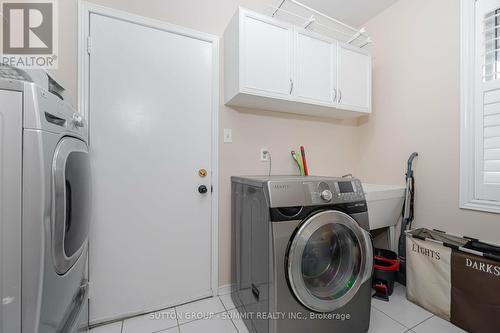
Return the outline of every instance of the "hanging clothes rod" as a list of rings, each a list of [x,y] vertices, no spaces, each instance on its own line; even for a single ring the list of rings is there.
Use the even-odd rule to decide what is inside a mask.
[[[313,25],[313,24],[321,27],[333,32],[348,36],[346,39],[347,44],[351,44],[363,37],[365,41],[359,41],[364,47],[373,41],[366,35],[366,29],[363,27],[359,29],[342,22],[308,6],[296,0],[281,0],[278,6],[270,6],[273,10],[272,17],[274,17],[280,12],[299,18],[304,21],[303,26],[306,29]],[[312,13],[309,18],[299,15],[283,8],[286,2],[292,4]],[[329,26],[322,24],[316,20],[315,15],[323,18],[344,29],[347,29],[349,32],[339,30]]]
[[[311,24],[315,23],[316,19],[315,19],[314,15],[311,15],[311,16],[304,25],[304,27],[302,28],[306,29],[310,27],[311,25]]]
[[[359,29],[353,27],[329,16],[306,5],[305,5],[298,1],[294,0],[282,0],[275,11],[272,16],[274,17],[280,10],[286,1],[288,1],[304,9],[324,18],[331,21],[352,31],[357,33]]]
[[[366,41],[360,45],[359,44],[359,48],[362,48],[372,43],[372,39],[369,37],[367,37]]]
[[[356,33],[347,41],[347,44],[350,44],[359,38],[366,32],[366,28],[363,27]]]
[[[343,35],[347,36],[351,36],[351,33],[348,33],[344,31],[338,30],[326,25],[320,23],[315,21],[311,22],[318,26],[328,30],[334,33],[342,34]],[[286,14],[299,19],[307,21],[306,22],[306,27],[303,28],[306,28],[308,27],[312,24],[308,23],[313,20],[307,18],[297,14],[284,9],[280,9],[280,11]],[[277,8],[271,5],[270,6],[273,10]]]
[[[276,8],[272,15],[272,17],[275,17],[277,13],[278,13],[285,2],[287,0],[282,0],[281,2]]]

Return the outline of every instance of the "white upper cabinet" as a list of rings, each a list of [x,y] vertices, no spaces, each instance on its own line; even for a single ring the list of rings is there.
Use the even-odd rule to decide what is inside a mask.
[[[272,20],[249,14],[243,16],[242,22],[241,49],[241,65],[243,72],[241,78],[242,87],[254,91],[272,95],[275,94],[289,96],[292,86],[292,45],[291,40],[293,33],[291,26],[278,23]]]
[[[296,58],[295,65],[295,76],[296,84],[295,95],[299,101],[318,103],[329,105],[336,102],[338,97],[336,64],[337,58],[337,43],[334,41],[301,29],[297,29],[295,36],[295,54]]]
[[[240,8],[231,21],[224,34],[224,100],[227,105],[258,109],[335,118],[344,118],[360,116],[371,112],[371,58],[369,54],[357,48],[342,44],[319,34]]]
[[[357,48],[345,45],[340,46],[339,73],[339,93],[338,102],[340,106],[356,108],[362,111],[369,111],[371,103],[371,56]]]

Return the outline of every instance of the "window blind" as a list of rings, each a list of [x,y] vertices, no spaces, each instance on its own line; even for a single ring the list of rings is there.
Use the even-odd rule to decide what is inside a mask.
[[[476,155],[476,180],[475,193],[476,199],[495,201],[500,201],[500,0],[478,0],[476,4],[476,63],[479,69],[476,84]]]

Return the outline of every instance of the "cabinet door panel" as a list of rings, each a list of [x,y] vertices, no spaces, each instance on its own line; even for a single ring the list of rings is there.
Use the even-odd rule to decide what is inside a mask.
[[[299,31],[296,35],[296,51],[295,55],[296,63],[296,96],[301,99],[306,99],[315,102],[332,103],[337,94],[333,91],[336,87],[336,59],[337,55],[336,44],[323,38],[318,37]]]
[[[371,102],[371,57],[368,55],[343,46],[340,49],[339,87],[341,94],[339,104],[350,107],[363,108],[369,110]]]
[[[242,39],[243,45],[242,52],[243,88],[257,90],[276,95],[284,95],[289,96],[291,89],[291,59],[292,31],[290,27],[276,23],[269,22],[249,16],[244,16],[243,21],[244,27]]]

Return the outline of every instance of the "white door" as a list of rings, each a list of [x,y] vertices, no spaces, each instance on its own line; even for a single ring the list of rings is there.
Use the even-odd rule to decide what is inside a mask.
[[[289,97],[293,88],[292,77],[292,41],[293,35],[291,26],[281,23],[275,22],[267,18],[255,15],[243,14],[242,22],[243,27],[241,39],[242,82],[242,86],[244,90],[256,91],[260,94],[267,95],[271,97]]]
[[[325,38],[311,33],[304,30],[298,30],[295,36],[296,83],[295,95],[299,100],[303,100],[307,102],[331,104],[335,102],[338,97],[336,82],[337,78],[336,64],[337,60],[337,48],[336,43]]]
[[[213,228],[212,221],[212,166],[217,156],[212,156],[215,107],[213,96],[216,73],[214,43],[206,40],[130,22],[92,13],[90,19],[91,52],[90,59],[90,96],[89,105],[90,131],[89,135],[92,172],[92,222],[90,238],[91,322],[99,321],[162,308],[211,295],[211,266],[215,256],[211,242]],[[200,178],[199,169],[206,169],[207,175]]]
[[[340,48],[339,73],[339,93],[338,102],[343,106],[360,108],[369,111],[371,104],[371,56],[358,49],[343,44]]]

